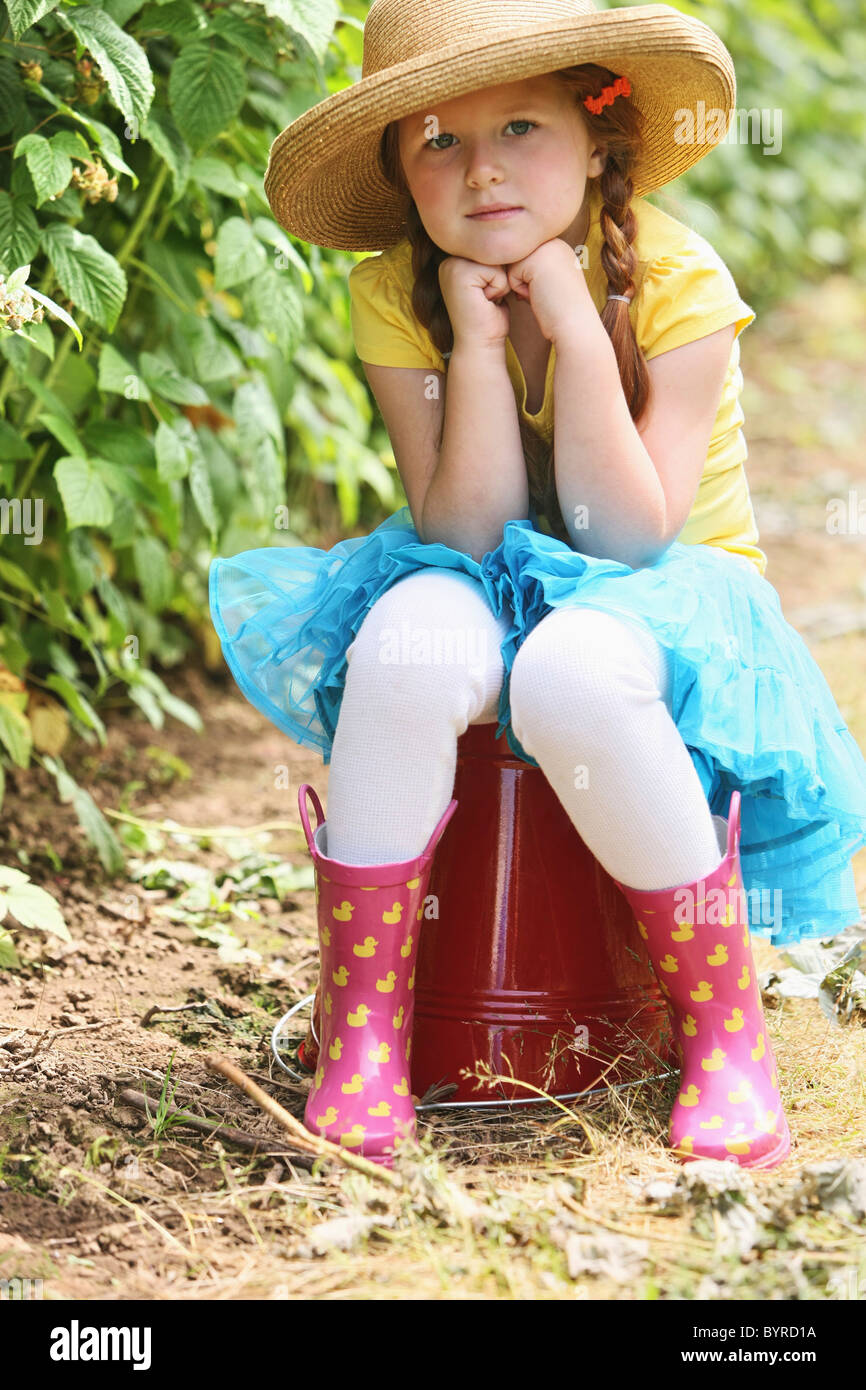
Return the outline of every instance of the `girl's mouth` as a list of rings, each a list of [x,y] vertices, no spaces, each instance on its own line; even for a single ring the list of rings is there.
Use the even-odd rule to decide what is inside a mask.
[[[507,219],[524,210],[518,207],[500,209],[488,211],[484,211],[469,215],[470,220],[476,220],[483,221]]]

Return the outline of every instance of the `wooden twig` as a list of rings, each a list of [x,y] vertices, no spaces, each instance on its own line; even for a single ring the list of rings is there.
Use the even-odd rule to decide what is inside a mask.
[[[332,1158],[371,1177],[394,1187],[402,1187],[401,1178],[383,1165],[377,1164],[313,1134],[308,1130],[231,1061],[216,1054],[206,1054],[203,1060],[207,1070],[221,1074],[242,1090],[293,1135],[296,1142],[303,1151],[322,1157]]]
[[[65,1026],[65,1025],[54,1024],[49,1027],[38,1027],[27,1025],[12,1025],[0,1023],[0,1027],[11,1027],[15,1026],[17,1031],[43,1034],[54,1033],[57,1037],[73,1032],[97,1029],[124,1021],[118,1018],[104,1020],[83,1024]]]
[[[275,1153],[290,1159],[294,1165],[310,1171],[313,1165],[313,1158],[298,1153],[279,1141],[274,1141],[262,1136],[256,1136],[226,1125],[223,1121],[202,1119],[174,1105],[166,1105],[163,1113],[173,1116],[182,1117],[183,1123],[201,1132],[220,1139],[252,1153],[269,1154]],[[143,1093],[130,1089],[125,1089],[118,1094],[120,1099],[152,1116],[155,1104],[154,1099],[146,1097]]]

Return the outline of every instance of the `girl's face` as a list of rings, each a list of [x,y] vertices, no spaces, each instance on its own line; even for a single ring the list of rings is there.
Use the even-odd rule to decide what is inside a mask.
[[[603,171],[606,151],[593,140],[571,92],[551,75],[545,75],[474,92],[440,105],[432,112],[418,112],[399,121],[399,150],[409,188],[427,233],[444,252],[486,264],[507,265],[522,259],[546,241],[560,236],[574,246],[583,243],[587,231],[586,182]],[[477,218],[471,215],[492,204],[520,209],[500,217]]]

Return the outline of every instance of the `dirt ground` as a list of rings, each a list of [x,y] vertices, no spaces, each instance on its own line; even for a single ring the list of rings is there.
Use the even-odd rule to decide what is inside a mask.
[[[400,1191],[330,1163],[315,1169],[278,1151],[292,1139],[250,1099],[203,1065],[209,1051],[232,1058],[295,1116],[302,1116],[306,1090],[273,1065],[268,1034],[282,1012],[316,986],[317,938],[309,859],[297,817],[297,786],[308,779],[327,803],[327,773],[318,756],[293,745],[247,703],[221,671],[188,670],[165,679],[204,714],[203,736],[172,720],[158,733],[135,714],[110,712],[108,748],[70,751],[67,764],[118,828],[138,837],[137,856],[151,867],[110,881],[40,770],[11,774],[0,832],[0,863],[22,867],[60,901],[73,942],[17,931],[22,969],[0,972],[0,1279],[41,1279],[45,1299],[453,1298],[864,1298],[863,1221],[858,1199],[825,1201],[812,1164],[866,1161],[866,1018],[835,1026],[813,999],[767,997],[766,1010],[793,1139],[792,1155],[777,1171],[743,1175],[741,1187],[719,1192],[691,1180],[664,1148],[672,1085],[656,1081],[624,1102],[615,1095],[587,1103],[578,1113],[549,1106],[514,1116],[430,1111],[418,1118],[423,1158],[407,1165]],[[742,339],[748,470],[771,581],[827,678],[844,717],[866,750],[866,483],[861,462],[866,410],[862,386],[866,290],[838,277],[756,324]],[[154,1113],[168,1072],[176,1106],[264,1138],[273,1152],[254,1156],[223,1139],[172,1126]],[[860,489],[863,534],[827,532],[827,499]],[[765,941],[755,942],[759,971],[784,962]],[[866,851],[854,859],[860,906],[866,906]],[[122,1096],[128,1088],[151,1097],[150,1117]]]

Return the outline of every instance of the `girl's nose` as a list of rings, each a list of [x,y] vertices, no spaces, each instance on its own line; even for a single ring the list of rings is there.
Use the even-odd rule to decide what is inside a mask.
[[[466,162],[466,175],[467,183],[474,187],[481,186],[491,181],[497,182],[501,181],[503,174],[502,163],[500,158],[488,141],[467,147]]]

